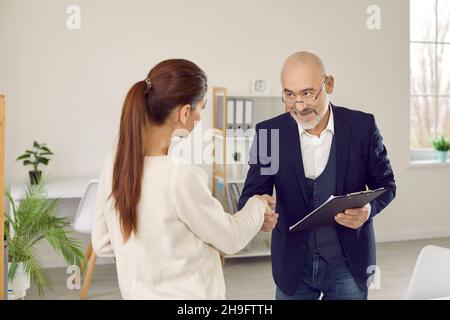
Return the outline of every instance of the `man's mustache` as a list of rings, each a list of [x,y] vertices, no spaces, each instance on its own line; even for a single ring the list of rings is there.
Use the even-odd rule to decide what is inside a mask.
[[[308,114],[312,112],[316,114],[317,116],[318,114],[318,113],[315,109],[308,107],[306,108],[300,112],[301,111],[299,111],[294,108],[293,109],[293,110],[296,114],[301,115],[303,116]]]

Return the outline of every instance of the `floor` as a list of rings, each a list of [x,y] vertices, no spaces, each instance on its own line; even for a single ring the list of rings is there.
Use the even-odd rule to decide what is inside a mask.
[[[369,299],[402,299],[405,295],[413,268],[419,251],[425,246],[431,244],[450,248],[450,238],[441,238],[439,239],[421,240],[385,243],[378,244],[378,260],[380,275],[377,288],[369,291]],[[252,258],[230,259],[226,260],[225,275],[228,299],[273,299],[275,290],[271,272],[270,257],[262,258]],[[121,299],[118,287],[114,265],[100,265],[96,267],[88,299]],[[79,290],[68,290],[66,286],[66,280],[68,276],[63,268],[48,269],[48,274],[52,284],[52,290],[46,291],[45,299],[78,299]],[[26,299],[37,299],[38,295],[34,287],[30,287]]]

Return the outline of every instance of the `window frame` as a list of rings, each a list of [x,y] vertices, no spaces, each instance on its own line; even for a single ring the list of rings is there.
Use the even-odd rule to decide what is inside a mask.
[[[446,45],[450,46],[450,42],[444,41],[439,41],[439,19],[438,4],[440,0],[434,0],[435,30],[435,34],[434,41],[426,40],[412,40],[411,33],[410,34],[409,44],[410,52],[410,61],[411,59],[411,44],[430,44],[435,46],[434,55],[434,63],[435,73],[434,77],[435,85],[434,93],[413,94],[411,84],[412,75],[411,73],[412,69],[410,64],[410,115],[412,111],[412,98],[419,97],[430,98],[428,97],[434,98],[434,105],[435,115],[433,132],[436,136],[439,116],[439,103],[441,98],[450,98],[450,93],[446,94],[440,93],[439,70],[440,70],[438,60],[438,46],[441,45],[445,46]],[[410,156],[410,161],[418,161],[431,160],[436,158],[435,152],[432,147],[426,148],[412,148],[410,140],[409,142]],[[412,133],[412,120],[410,116],[410,138]],[[411,11],[410,13],[410,20],[411,18]]]

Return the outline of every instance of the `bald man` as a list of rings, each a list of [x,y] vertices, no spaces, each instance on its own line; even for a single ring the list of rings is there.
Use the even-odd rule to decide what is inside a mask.
[[[375,246],[373,219],[395,198],[396,186],[392,169],[373,115],[333,105],[327,96],[333,92],[335,78],[326,72],[324,65],[317,55],[307,52],[297,52],[287,58],[281,73],[282,99],[289,112],[262,122],[256,125],[256,136],[250,152],[250,167],[239,203],[239,208],[243,207],[249,198],[256,194],[272,194],[275,187],[277,200],[276,211],[279,215],[278,222],[273,221],[272,244],[271,250],[273,275],[276,285],[276,298],[301,300],[324,299],[367,299],[369,285],[375,269]],[[305,231],[290,232],[289,228],[327,200],[332,195],[340,195],[383,187],[389,190],[363,208],[347,210],[336,215],[335,223]]]

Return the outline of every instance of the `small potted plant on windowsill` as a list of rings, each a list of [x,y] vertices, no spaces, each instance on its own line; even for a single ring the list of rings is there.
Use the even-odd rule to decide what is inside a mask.
[[[29,165],[33,167],[33,171],[29,171],[29,173],[31,184],[37,184],[41,178],[42,172],[37,169],[40,164],[47,165],[51,159],[47,157],[55,154],[44,144],[40,144],[34,140],[33,146],[34,150],[26,150],[24,154],[20,156],[16,160],[18,161],[23,160],[23,165],[25,166]]]
[[[442,135],[441,137],[436,139],[432,140],[432,144],[437,153],[438,157],[439,162],[446,162],[447,160],[447,154],[450,149],[450,140],[446,140]]]

